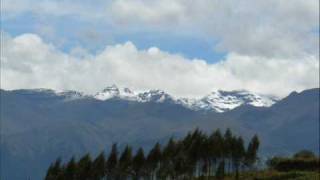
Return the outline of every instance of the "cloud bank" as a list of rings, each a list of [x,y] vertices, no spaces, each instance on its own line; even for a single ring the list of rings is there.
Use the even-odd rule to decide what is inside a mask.
[[[300,56],[307,54],[318,54],[319,42],[319,37],[317,33],[311,33],[319,30],[319,1],[307,0],[292,0],[288,1],[270,0],[266,1],[260,0],[247,0],[243,1],[225,0],[200,0],[196,1],[188,0],[157,0],[153,1],[141,0],[115,0],[110,9],[115,21],[126,26],[134,26],[134,25],[156,29],[183,32],[187,31],[200,34],[206,38],[215,38],[218,42],[215,49],[247,55],[271,57],[280,57],[284,58]]]
[[[93,3],[89,0],[78,0],[74,1],[68,0],[59,1],[37,0],[3,0],[2,5],[3,18],[14,18],[30,13],[43,21],[51,21],[53,16],[59,21],[63,21],[66,17],[73,18],[73,21],[80,21],[89,23],[105,24],[104,29],[112,29],[113,32],[108,32],[105,36],[115,33],[147,32],[162,33],[184,33],[211,41],[218,42],[213,49],[225,52],[234,52],[243,55],[287,58],[291,57],[295,58],[298,56],[302,57],[309,54],[318,56],[319,42],[319,1],[313,0],[246,0],[242,1],[228,0],[199,0],[195,1],[189,0],[106,0],[97,0]],[[65,27],[74,23],[64,23]],[[83,23],[79,28],[87,28]],[[54,27],[58,30],[64,27]]]
[[[295,58],[270,57],[251,55],[242,55],[238,53],[229,53],[226,58],[215,64],[209,64],[203,59],[189,59],[177,54],[171,54],[154,47],[147,49],[139,49],[131,42],[109,46],[97,54],[88,53],[84,48],[75,48],[69,53],[62,52],[53,45],[45,42],[37,34],[25,34],[13,37],[2,32],[1,75],[1,88],[7,89],[30,88],[49,88],[61,90],[72,89],[92,93],[100,90],[109,85],[114,84],[131,88],[135,90],[162,89],[176,96],[197,97],[218,89],[228,90],[245,89],[257,92],[282,96],[293,90],[300,90],[319,86],[319,61],[317,56],[311,55]]]

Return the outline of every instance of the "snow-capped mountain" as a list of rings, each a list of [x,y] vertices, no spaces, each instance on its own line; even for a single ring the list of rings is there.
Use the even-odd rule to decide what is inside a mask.
[[[138,94],[138,98],[139,96],[141,102],[160,102],[158,103],[167,102],[176,102],[174,98],[170,95],[161,90],[151,90],[146,92],[140,93]]]
[[[159,103],[168,102],[184,105],[183,106],[193,110],[212,110],[216,112],[224,112],[235,108],[239,106],[244,104],[248,104],[259,107],[268,107],[275,103],[278,99],[271,96],[261,95],[247,91],[243,90],[239,91],[215,91],[207,95],[202,98],[195,99],[189,98],[176,98],[172,96],[161,90],[151,90],[143,92],[137,93],[133,91],[128,88],[119,88],[115,85],[111,85],[113,86],[107,87],[100,92],[92,96],[96,99],[105,101],[106,100],[116,98],[126,100],[142,102],[155,102]]]
[[[195,110],[213,110],[217,112],[224,112],[235,108],[241,105],[245,104],[249,104],[253,106],[262,107],[268,107],[274,104],[278,99],[275,97],[263,95],[261,95],[253,93],[243,90],[239,91],[217,91],[213,92],[206,96],[200,99],[188,99],[184,98],[179,100],[179,102],[185,106]]]
[[[100,100],[109,100],[107,99],[117,98],[129,100],[133,100],[140,101],[138,94],[137,94],[129,89],[130,88],[119,88],[115,85],[114,85],[107,87],[100,92],[96,93],[93,97]]]
[[[120,88],[115,85],[113,85],[105,88],[100,92],[93,94],[86,94],[81,92],[75,91],[62,91],[60,92],[48,89],[35,89],[34,92],[45,92],[51,95],[56,95],[64,98],[67,100],[73,100],[83,98],[93,98],[98,100],[105,101],[112,99],[117,99],[140,102],[143,103],[149,102],[164,103],[170,103],[179,104],[187,108],[198,111],[200,110],[213,111],[221,113],[231,110],[241,105],[245,104],[254,106],[259,107],[269,107],[279,100],[278,98],[271,96],[263,95],[250,92],[245,90],[231,91],[222,91],[220,90],[211,92],[211,93],[201,98],[177,98],[161,90],[152,90],[141,92],[135,92],[127,88]]]
[[[115,85],[114,85],[107,87],[100,92],[99,92],[92,96],[96,99],[104,101],[106,100],[115,98],[120,99],[133,101],[144,102],[163,102],[169,100],[173,101],[174,98],[168,94],[161,90],[151,90],[143,92],[138,93],[133,91],[128,88],[120,88]]]
[[[61,92],[53,92],[57,95],[62,96],[69,100],[80,99],[78,98],[88,97],[88,96],[81,92],[75,91],[63,91]]]

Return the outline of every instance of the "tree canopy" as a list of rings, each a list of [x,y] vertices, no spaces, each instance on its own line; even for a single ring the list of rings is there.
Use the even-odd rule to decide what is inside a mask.
[[[222,134],[219,129],[215,130],[211,134],[207,134],[198,129],[188,133],[184,138],[178,139],[170,138],[162,148],[160,143],[156,143],[146,155],[143,148],[138,148],[135,152],[130,145],[126,146],[119,155],[117,144],[113,144],[107,159],[102,151],[96,158],[92,160],[90,155],[86,154],[77,161],[73,157],[65,164],[61,164],[61,160],[59,157],[48,169],[45,180],[55,180],[59,179],[66,180],[100,180],[105,178],[113,180],[124,179],[189,179],[193,177],[204,177],[215,176],[221,178],[227,173],[235,173],[237,177],[239,172],[245,169],[252,168],[255,164],[258,157],[257,155],[260,143],[257,135],[254,135],[246,148],[244,140],[241,136],[234,135],[229,128]]]

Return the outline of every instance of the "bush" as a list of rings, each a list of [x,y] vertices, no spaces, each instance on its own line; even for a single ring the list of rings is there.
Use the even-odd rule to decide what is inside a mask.
[[[311,151],[307,150],[302,150],[300,151],[295,154],[294,154],[293,158],[298,159],[316,159],[316,155]]]
[[[283,158],[275,157],[268,161],[268,166],[273,169],[280,171],[319,171],[320,169],[320,164],[319,159],[305,159],[287,158]]]

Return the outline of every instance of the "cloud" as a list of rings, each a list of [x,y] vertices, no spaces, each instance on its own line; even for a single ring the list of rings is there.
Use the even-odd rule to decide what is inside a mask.
[[[52,22],[52,17],[59,22],[68,21],[61,24],[57,23],[54,27],[40,28],[40,32],[51,34],[55,31],[63,31],[55,34],[64,34],[68,26],[76,26],[75,22],[79,23],[77,28],[68,28],[80,32],[89,28],[88,33],[84,33],[84,41],[90,40],[90,42],[81,44],[102,44],[96,41],[97,37],[107,37],[113,34],[120,36],[136,32],[145,33],[143,32],[153,33],[155,36],[163,34],[187,34],[188,36],[200,38],[211,42],[216,45],[212,49],[216,51],[235,53],[246,56],[260,56],[268,58],[288,58],[296,59],[311,55],[319,57],[319,1],[309,0],[270,0],[266,1],[258,0],[247,0],[243,1],[225,0],[199,0],[195,1],[189,0],[155,0],[151,1],[147,0],[97,0],[93,3],[89,0],[79,0],[73,1],[67,0],[59,1],[37,0],[3,0],[2,5],[3,17],[10,17],[22,16],[26,13],[31,13],[37,17],[36,25],[40,19],[45,22]],[[101,29],[101,33],[95,33],[97,23]],[[71,41],[76,41],[71,39],[66,38]],[[50,38],[57,39],[60,37]]]
[[[98,0],[93,3],[88,0],[79,0],[73,1],[67,0],[59,1],[37,0],[3,0],[1,3],[2,6],[1,9],[6,18],[12,18],[19,15],[27,13],[32,13],[36,15],[43,16],[52,16],[59,17],[70,16],[74,16],[80,18],[89,20],[90,19],[101,18],[105,14],[104,12],[105,8],[103,8],[106,4],[102,1]]]
[[[118,0],[113,2],[110,9],[112,13],[118,21],[125,23],[132,22],[130,21],[138,22],[154,24],[158,24],[165,23],[163,24],[172,23],[176,23],[184,20],[186,9],[182,1],[172,1],[168,0],[158,1],[146,1],[140,0],[136,1]]]
[[[267,1],[253,0],[240,1],[228,0],[201,0],[197,1],[185,0],[157,0],[153,1],[139,0],[134,1],[128,0],[114,0],[110,8],[114,21],[126,26],[151,27],[158,30],[163,29],[181,32],[189,31],[198,33],[207,38],[211,38],[219,40],[215,50],[221,50],[246,55],[284,58],[302,56],[306,54],[318,55],[319,39],[318,34],[311,33],[314,29],[319,28],[319,1],[293,0],[287,1],[271,0]]]
[[[270,58],[259,56],[241,55],[237,53],[229,53],[225,59],[215,64],[208,64],[205,60],[197,59],[189,59],[177,54],[171,54],[154,47],[147,49],[139,49],[131,42],[109,46],[100,52],[92,54],[80,47],[75,48],[69,53],[64,53],[51,44],[44,42],[37,34],[25,34],[13,37],[3,33],[1,61],[1,88],[9,89],[28,88],[49,88],[61,90],[72,89],[92,93],[100,90],[108,85],[115,84],[136,90],[157,89],[162,89],[176,96],[200,96],[216,89],[231,90],[240,89],[247,89],[256,92],[278,95],[282,96],[293,90],[300,90],[319,86],[319,62],[316,56],[306,56],[302,59]]]

